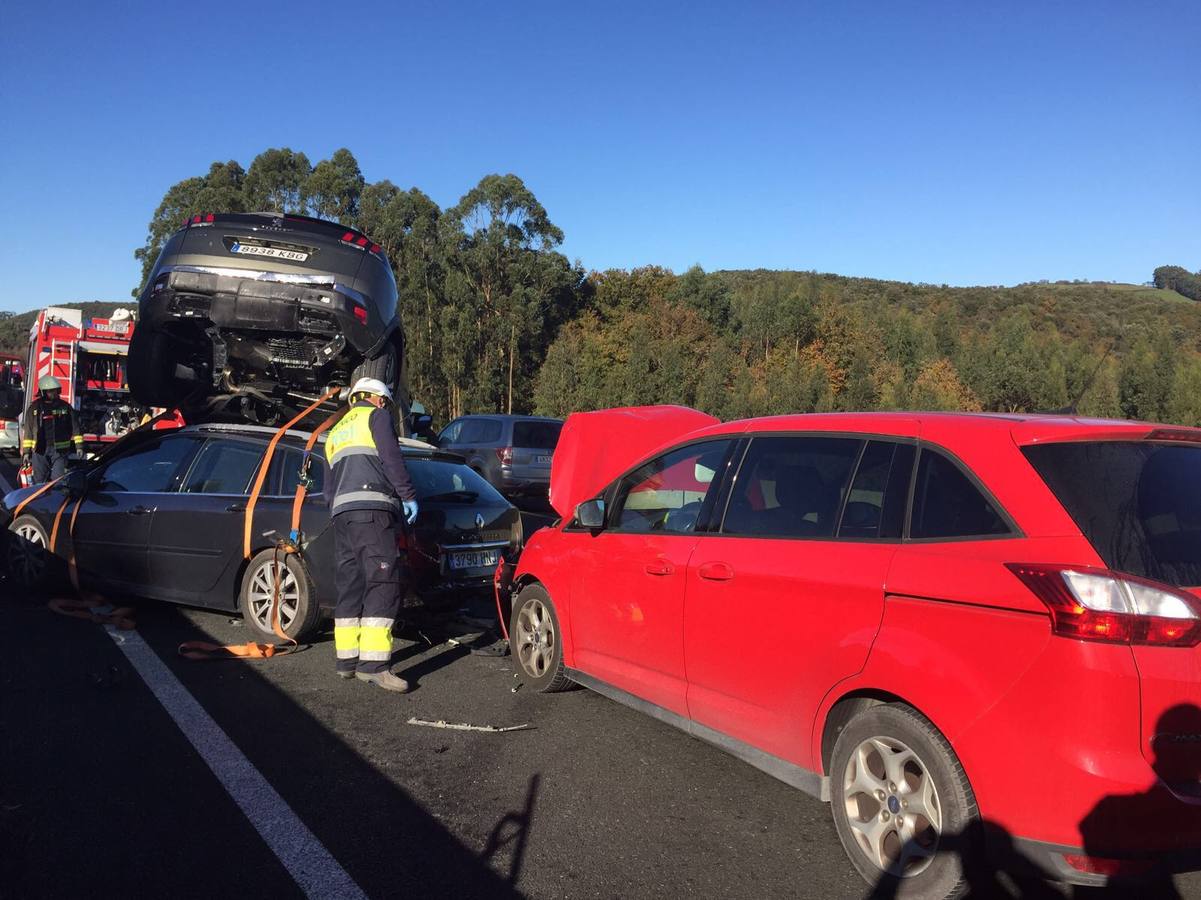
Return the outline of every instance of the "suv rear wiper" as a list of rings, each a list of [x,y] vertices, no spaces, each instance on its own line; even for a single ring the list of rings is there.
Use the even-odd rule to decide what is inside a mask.
[[[431,495],[424,498],[425,501],[456,500],[467,502],[473,502],[479,498],[479,492],[468,490],[455,490]]]

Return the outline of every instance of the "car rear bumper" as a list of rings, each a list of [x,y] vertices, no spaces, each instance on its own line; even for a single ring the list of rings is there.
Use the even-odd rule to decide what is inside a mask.
[[[537,476],[518,476],[506,471],[502,470],[499,487],[502,493],[511,496],[545,496],[549,489],[549,474],[544,478]]]
[[[256,332],[306,334],[330,338],[330,358],[336,356],[347,343],[360,353],[371,354],[382,342],[381,335],[389,323],[373,321],[373,304],[352,289],[332,279],[315,276],[270,277],[272,273],[182,266],[163,269],[143,299],[141,312],[142,326],[157,329],[170,320],[210,322],[219,329],[252,335]],[[315,365],[326,360],[314,360]]]

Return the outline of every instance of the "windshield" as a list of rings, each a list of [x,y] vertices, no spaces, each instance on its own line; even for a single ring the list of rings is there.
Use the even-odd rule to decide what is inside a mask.
[[[527,421],[516,421],[513,426],[513,436],[512,445],[519,448],[553,450],[557,444],[563,423],[553,422]]]
[[[435,500],[441,502],[471,504],[480,501],[502,505],[508,503],[492,486],[473,470],[463,464],[451,461],[405,456],[405,465],[415,488],[419,500]]]
[[[1091,442],[1037,445],[1024,448],[1023,452],[1069,513],[1109,568],[1183,587],[1201,586],[1201,446],[1145,442]]]

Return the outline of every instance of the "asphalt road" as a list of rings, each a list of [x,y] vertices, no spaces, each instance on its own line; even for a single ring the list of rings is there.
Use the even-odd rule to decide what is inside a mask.
[[[692,738],[584,689],[545,697],[524,690],[508,659],[478,658],[447,642],[435,623],[396,641],[394,663],[417,688],[403,697],[333,677],[333,643],[328,633],[303,652],[272,660],[195,662],[176,655],[182,640],[247,641],[247,631],[227,615],[138,602],[136,632],[120,632],[49,611],[42,598],[22,596],[0,583],[4,621],[0,641],[0,897],[302,895],[301,885],[326,896],[533,897],[862,898],[870,892],[845,859],[824,805]],[[499,733],[463,732],[407,724],[409,718],[529,729]],[[1179,879],[1182,895],[1201,899],[1201,877]]]

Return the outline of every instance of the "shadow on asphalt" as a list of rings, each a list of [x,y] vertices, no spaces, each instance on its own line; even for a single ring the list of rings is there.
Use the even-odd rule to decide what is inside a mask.
[[[530,780],[525,804],[522,810],[506,814],[492,830],[482,856],[484,860],[496,866],[494,860],[510,847],[507,883],[515,886],[520,877],[533,817],[533,810],[538,793],[541,778],[540,774],[534,774]]]
[[[164,660],[181,677],[198,700],[270,782],[369,896],[404,895],[449,897],[517,897],[513,879],[503,879],[487,865],[488,858],[477,856],[358,750],[324,727],[306,710],[248,666],[239,667],[236,691],[221,675],[222,662],[201,667],[164,656]],[[197,640],[209,637],[181,616],[176,616],[180,632],[192,632]],[[358,736],[373,729],[370,715],[347,729]],[[371,754],[393,752],[389,747],[370,747]],[[426,673],[418,665],[414,679]],[[408,679],[413,669],[401,673]]]

